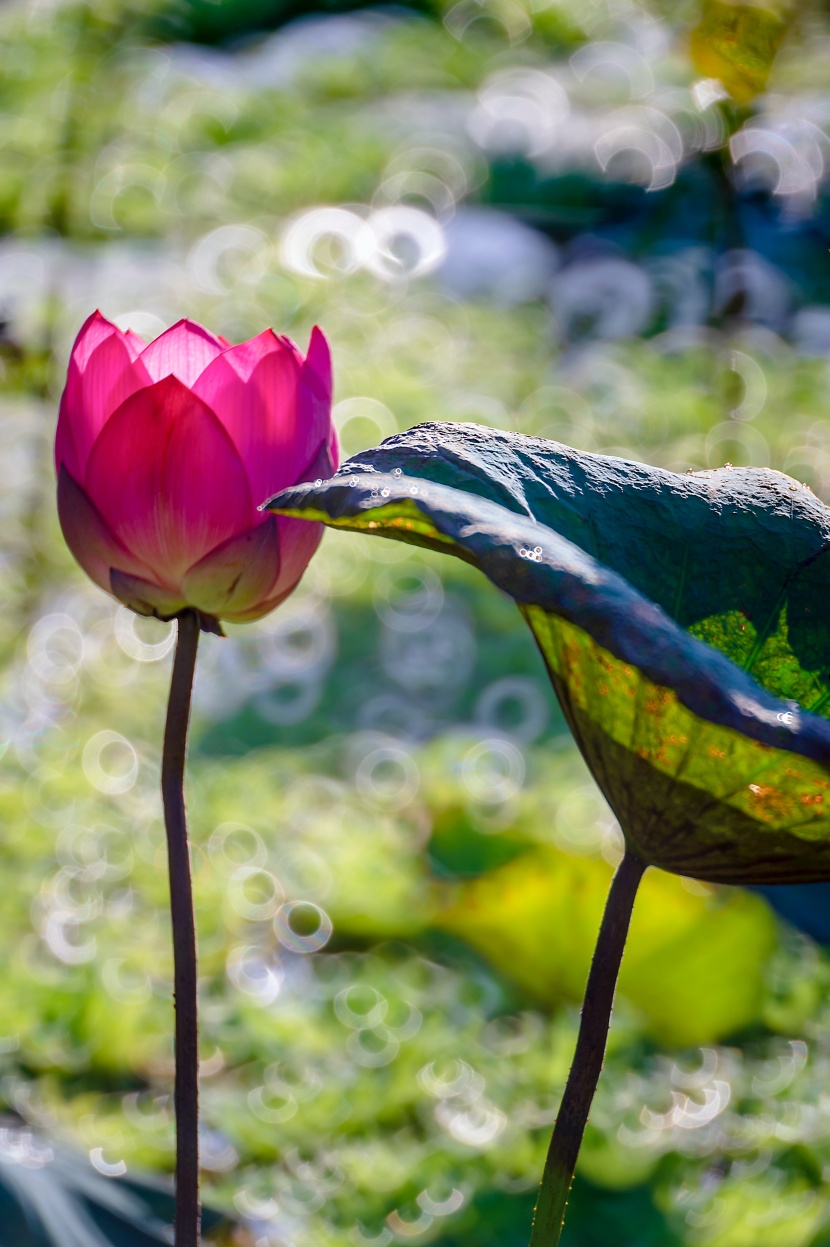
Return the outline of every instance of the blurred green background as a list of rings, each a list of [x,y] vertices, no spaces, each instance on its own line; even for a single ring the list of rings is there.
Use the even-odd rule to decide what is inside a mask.
[[[32,0],[0,9],[0,288],[2,583],[0,1014],[0,1174],[40,1165],[35,1136],[80,1149],[102,1176],[172,1169],[170,943],[158,778],[160,738],[173,640],[169,627],[129,615],[85,581],[63,545],[55,516],[51,442],[69,348],[92,308],[150,338],[185,314],[238,341],[270,324],[304,344],[319,321],[334,347],[338,428],[346,455],[424,419],[471,420],[684,470],[733,463],[776,466],[830,497],[828,192],[830,20],[821,5],[740,9],[712,0],[467,0],[373,7],[252,0],[104,0],[93,5]],[[264,1247],[515,1247],[527,1242],[535,1189],[572,1051],[582,988],[620,834],[567,735],[537,655],[515,609],[467,568],[389,543],[329,533],[296,595],[268,620],[202,642],[189,784],[202,982],[205,1198],[232,1217],[234,1241]],[[830,1241],[830,958],[804,931],[830,938],[826,892],[775,895],[802,929],[784,923],[761,896],[648,873],[637,905],[606,1063],[570,1205],[566,1247],[825,1247]]]

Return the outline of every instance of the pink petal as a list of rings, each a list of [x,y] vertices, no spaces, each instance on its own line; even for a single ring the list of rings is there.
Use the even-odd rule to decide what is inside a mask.
[[[339,447],[336,430],[331,419],[331,409],[333,393],[332,361],[328,340],[316,324],[312,330],[300,390],[300,404],[308,411],[311,425],[321,430],[325,426],[327,430],[327,447],[330,464],[327,476],[333,475],[339,464]],[[312,475],[297,474],[294,482],[315,479],[319,476],[326,480],[326,471],[317,471]],[[303,470],[308,473],[310,468]]]
[[[73,433],[70,418],[64,414],[64,403],[62,399],[60,407],[55,441],[54,458],[56,474],[60,474],[61,469],[64,465],[71,473],[83,480],[85,473],[85,466],[76,447],[76,439]]]
[[[279,516],[278,521],[280,552],[280,563],[279,574],[273,586],[272,596],[284,592],[287,587],[296,584],[300,579],[321,541],[324,529],[323,525],[305,520]]]
[[[331,464],[331,476],[337,471],[340,463],[340,447],[336,429],[332,426],[331,436],[327,447]]]
[[[194,386],[194,391],[208,402],[221,420],[231,437],[248,472],[253,500],[260,502],[265,495],[290,442],[295,423],[296,397],[302,362],[297,350],[268,330],[256,338],[230,349],[208,367]]]
[[[169,620],[181,611],[186,604],[182,597],[174,591],[162,588],[140,577],[132,576],[113,568],[111,575],[111,592],[123,604],[139,614]]]
[[[63,465],[59,471],[57,500],[59,518],[64,537],[73,556],[90,578],[107,592],[111,592],[111,570],[115,568],[139,576],[152,576],[150,570],[128,550],[111,529],[87,495]]]
[[[152,380],[157,381],[171,375],[175,376],[187,386],[191,386],[210,362],[227,349],[227,341],[217,337],[197,323],[183,319],[164,332],[142,351],[140,358]]]
[[[283,487],[295,482],[299,469],[308,463],[323,439],[331,435],[330,411],[325,401],[317,372],[310,373],[311,383],[305,380],[307,368],[294,344],[269,330],[250,341],[230,349],[208,367],[192,388],[212,406],[228,431],[248,472],[253,500],[259,504]]]
[[[316,324],[312,329],[306,358],[304,371],[308,374],[310,388],[313,388],[319,399],[330,408],[333,394],[333,380],[331,354],[329,344],[322,330]]]
[[[322,524],[286,517],[277,517],[279,526],[281,558],[280,573],[269,597],[248,609],[228,610],[222,617],[230,622],[238,623],[251,622],[265,616],[287,599],[297,588],[307,567],[323,536],[324,528]]]
[[[77,480],[84,481],[86,463],[93,443],[110,414],[130,395],[150,381],[143,366],[135,359],[142,344],[135,334],[124,334],[97,312],[85,322],[74,344],[69,364],[66,384],[61,401],[55,447],[55,462],[58,473],[63,462]]]
[[[336,438],[333,438],[334,444],[335,456],[332,455],[332,448],[329,442],[322,443],[313,458],[297,476],[291,484],[298,484],[304,482],[312,482],[318,480],[329,480],[334,474],[337,467],[336,457],[337,449]]]
[[[182,583],[182,591],[189,605],[218,618],[226,618],[229,612],[248,611],[267,598],[277,578],[280,558],[277,517],[269,517],[269,521],[231,539],[204,557],[187,572]]]
[[[333,393],[332,362],[328,341],[318,326],[313,326],[300,386],[299,405],[311,427],[322,437],[326,436],[332,463],[331,475],[336,471],[339,461],[339,447],[335,430],[331,418],[331,408]],[[295,475],[295,481],[317,478]]]
[[[230,348],[223,354],[241,380],[247,382],[257,364],[270,354],[287,352],[294,357],[298,365],[302,365],[302,355],[288,337],[277,335],[270,327],[255,337]]]
[[[128,329],[123,331],[123,338],[130,348],[133,358],[136,359],[143,351],[146,348],[147,344],[143,338],[132,330]]]
[[[170,376],[128,398],[108,421],[93,447],[87,470],[87,491],[122,542],[152,569],[153,579],[168,588],[177,589],[186,571],[201,558],[229,538],[249,529],[256,521],[245,471],[228,435],[212,411],[176,378]]]
[[[332,455],[330,441],[324,441],[310,461],[297,475],[295,480],[290,484],[328,480],[333,476],[336,470],[336,459]],[[259,505],[259,510],[263,510],[271,500],[270,497]],[[336,438],[334,438],[335,456],[337,452]]]
[[[299,580],[274,595],[248,609],[228,612],[222,617],[229,622],[236,623],[243,623],[252,622],[262,618],[276,608],[292,594],[298,586]]]
[[[267,615],[289,597],[297,588],[307,567],[323,536],[324,526],[315,522],[297,520],[292,517],[277,517],[279,529],[281,555],[280,574],[268,597],[248,609],[227,610],[223,617],[226,621],[237,623],[251,622]],[[304,525],[305,532],[294,531],[297,525]]]
[[[71,355],[80,369],[84,368],[94,350],[103,342],[115,335],[123,340],[129,349],[131,359],[135,359],[144,348],[145,344],[141,338],[130,330],[123,331],[96,310],[87,319],[82,326],[73,345]]]

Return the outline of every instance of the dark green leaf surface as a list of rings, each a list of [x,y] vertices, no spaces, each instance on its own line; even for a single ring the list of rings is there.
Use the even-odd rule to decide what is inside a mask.
[[[830,724],[821,715],[830,697],[830,510],[807,489],[773,470],[731,468],[681,475],[616,458],[585,454],[555,443],[475,426],[431,424],[418,427],[347,463],[330,482],[296,487],[279,495],[273,507],[338,527],[388,536],[452,553],[472,563],[515,599],[536,637],[576,740],[635,851],[649,863],[679,873],[719,882],[795,882],[830,878]]]

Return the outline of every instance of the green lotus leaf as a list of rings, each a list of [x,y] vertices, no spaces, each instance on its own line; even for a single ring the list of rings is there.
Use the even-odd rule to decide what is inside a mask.
[[[770,469],[730,468],[681,475],[622,459],[583,453],[550,441],[469,425],[427,424],[389,440],[345,464],[331,481],[287,489],[268,504],[274,510],[444,551],[474,564],[514,599],[533,631],[575,739],[622,827],[628,846],[642,861],[675,873],[723,883],[775,883],[830,880],[830,726],[825,717],[830,695],[830,510],[805,487]]]

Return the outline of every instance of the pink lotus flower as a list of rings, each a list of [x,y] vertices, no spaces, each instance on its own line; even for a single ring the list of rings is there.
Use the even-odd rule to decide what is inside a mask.
[[[337,443],[331,419],[331,366],[328,345],[320,329],[314,328],[305,360],[290,340],[269,330],[235,347],[189,320],[181,321],[147,345],[134,332],[122,332],[96,311],[83,326],[73,348],[60,409],[55,446],[59,518],[67,544],[80,565],[97,584],[138,613],[168,620],[187,607],[196,609],[207,627],[218,618],[238,622],[260,619],[294,590],[321,538],[323,526],[259,512],[257,506],[286,485],[332,475],[337,465]]]

